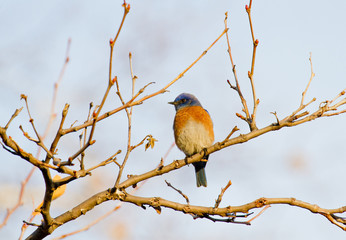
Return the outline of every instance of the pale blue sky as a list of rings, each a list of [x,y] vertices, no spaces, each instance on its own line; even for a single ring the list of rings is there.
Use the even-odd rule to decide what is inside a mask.
[[[59,115],[66,101],[71,105],[66,125],[85,121],[90,100],[96,104],[100,101],[107,84],[109,58],[109,39],[114,36],[122,16],[121,1],[17,1],[1,0],[0,5],[0,80],[1,86],[0,125],[4,125],[16,109],[24,105],[19,99],[21,93],[28,95],[31,111],[40,132],[44,129],[49,113],[53,84],[57,79],[63,63],[68,38],[72,39],[69,64],[59,90],[56,109]],[[345,149],[346,135],[345,124],[346,115],[322,119],[299,126],[264,135],[247,143],[229,148],[211,155],[207,168],[208,188],[196,189],[193,168],[188,167],[149,181],[137,194],[141,196],[160,196],[183,203],[183,199],[165,185],[165,178],[190,197],[191,204],[212,206],[221,188],[231,179],[233,184],[224,196],[222,206],[243,204],[261,197],[292,197],[328,208],[335,208],[345,205],[346,193],[343,186],[346,165]],[[317,97],[316,104],[311,106],[312,111],[322,101],[334,98],[346,85],[344,69],[346,69],[345,20],[346,1],[335,1],[258,1],[254,0],[252,12],[255,35],[259,40],[254,79],[260,103],[258,110],[258,127],[265,127],[276,120],[270,112],[276,111],[281,119],[298,107],[302,93],[310,77],[309,53],[311,52],[315,76],[305,100]],[[147,88],[146,95],[163,87],[196,59],[223,30],[224,13],[228,11],[232,51],[243,92],[251,105],[250,87],[247,75],[251,62],[252,45],[245,5],[249,1],[165,1],[129,1],[131,8],[115,48],[114,73],[118,76],[123,94],[127,99],[130,95],[130,77],[128,53],[132,51],[134,72],[138,76],[137,89],[149,82],[157,82]],[[151,209],[145,210],[125,203],[122,209],[94,228],[69,239],[114,239],[114,233],[110,229],[124,228],[126,239],[208,239],[212,238],[257,239],[341,239],[345,233],[322,217],[303,210],[287,206],[273,206],[249,226],[215,223],[205,220],[194,220],[188,216],[164,208],[161,216]],[[247,125],[234,115],[242,110],[239,98],[227,85],[226,80],[234,81],[229,60],[225,38],[222,38],[202,60],[164,94],[152,99],[134,109],[133,124],[133,144],[149,133],[159,140],[153,150],[136,149],[130,158],[126,174],[140,174],[155,167],[173,141],[172,126],[174,108],[166,104],[182,92],[194,93],[213,118],[216,141],[222,140],[236,124],[244,134],[248,131]],[[97,142],[87,153],[87,161],[92,165],[125,147],[126,127],[126,116],[122,113],[99,123],[95,137]],[[114,183],[115,166],[110,167],[97,171],[84,184],[82,179],[68,186],[69,197],[59,199],[53,205],[53,217],[79,203],[92,194],[107,188]],[[31,169],[30,165],[1,149],[2,167],[0,171],[0,191],[10,191],[14,196],[0,197],[0,219],[16,199],[20,183]],[[18,238],[22,220],[28,218],[34,201],[35,205],[41,202],[43,182],[38,171],[29,184],[24,204],[0,232],[0,236],[10,239]],[[95,209],[84,217],[58,229],[52,236],[57,236],[80,228],[113,207],[117,202],[109,202]],[[30,133],[26,110],[10,126],[9,133],[25,150],[35,152],[36,146],[26,141],[17,127],[21,124]],[[67,157],[78,148],[78,135],[66,136],[59,148],[59,157]],[[116,108],[120,104],[113,91],[104,109]],[[184,157],[176,147],[168,157],[167,162]],[[56,121],[47,142],[53,137],[57,126]]]

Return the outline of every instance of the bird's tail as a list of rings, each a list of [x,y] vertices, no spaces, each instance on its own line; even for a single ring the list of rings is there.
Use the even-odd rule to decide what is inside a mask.
[[[193,164],[195,168],[196,175],[196,179],[197,187],[198,187],[202,186],[207,187],[207,182],[206,175],[205,171],[206,161],[203,161],[194,163]]]

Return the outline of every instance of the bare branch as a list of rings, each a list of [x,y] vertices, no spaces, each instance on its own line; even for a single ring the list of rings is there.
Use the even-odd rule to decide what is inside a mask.
[[[250,114],[248,108],[247,103],[241,91],[236,71],[236,67],[233,61],[232,55],[231,52],[231,48],[228,33],[226,33],[226,38],[227,42],[228,50],[229,55],[232,66],[232,69],[236,84],[236,86],[233,86],[228,79],[228,81],[227,81],[231,88],[235,90],[238,94],[240,98],[241,102],[243,106],[244,111],[246,115],[246,119],[250,119]],[[224,26],[225,24],[225,29],[228,29],[227,22],[228,16],[228,12],[226,12],[225,15]]]
[[[311,71],[311,75],[308,83],[306,87],[306,88],[302,94],[301,105],[301,106],[304,105],[304,101],[306,93],[307,92],[309,87],[311,83],[313,78],[314,78],[315,74],[313,70],[312,60],[311,58],[312,54],[310,51],[309,63],[310,61]]]
[[[310,52],[309,63],[310,61],[311,71],[310,78],[306,87],[302,94],[302,97],[300,105],[297,110],[296,110],[290,115],[283,119],[282,121],[293,121],[295,115],[304,109],[308,106],[313,102],[316,101],[316,98],[314,98],[309,102],[306,104],[304,104],[305,96],[311,83],[313,78],[314,78],[315,74],[313,71],[312,61],[311,57],[311,53]]]
[[[282,204],[294,206],[302,208],[325,217],[334,224],[346,231],[346,224],[342,222],[339,217],[335,217],[335,213],[342,213],[346,212],[346,205],[340,208],[334,209],[324,209],[316,205],[301,201],[294,198],[261,198],[247,204],[242,205],[238,206],[230,206],[223,208],[217,208],[197,206],[186,204],[182,204],[170,201],[160,198],[152,198],[140,197],[134,196],[127,194],[123,201],[133,203],[139,206],[147,205],[155,207],[163,207],[168,208],[188,214],[194,214],[200,217],[212,216],[212,215],[216,216],[225,217],[233,213],[248,213],[248,211],[252,209],[261,208],[270,205]],[[263,211],[258,214],[258,216],[263,213]],[[254,218],[250,220],[251,222]]]
[[[143,97],[135,101],[135,97],[123,105],[117,108],[105,113],[100,116],[97,117],[97,122],[102,120],[118,112],[127,108],[141,104],[144,101],[160,94],[164,93],[167,89],[181,78],[183,77],[186,72],[190,69],[208,52],[216,43],[227,31],[229,29],[225,29],[220,35],[200,56],[189,66],[174,79],[170,82],[164,87],[158,91]],[[85,123],[78,126],[77,126],[62,130],[61,132],[63,135],[67,134],[71,132],[74,132],[92,125],[92,121],[89,121]]]
[[[255,39],[252,21],[251,14],[252,4],[252,0],[250,0],[249,6],[246,5],[246,13],[247,11],[249,21],[252,39],[253,45],[253,51],[251,67],[251,71],[248,72],[248,76],[250,80],[252,90],[253,100],[253,112],[251,116],[251,122],[249,123],[250,129],[251,130],[255,130],[257,129],[256,122],[256,118],[257,108],[259,103],[259,99],[256,97],[256,93],[253,79],[255,62],[256,52],[259,41],[258,39]]]

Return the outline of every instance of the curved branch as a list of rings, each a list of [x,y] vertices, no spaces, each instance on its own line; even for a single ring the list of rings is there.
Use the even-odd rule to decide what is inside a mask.
[[[203,218],[211,215],[216,216],[224,217],[228,217],[235,213],[248,213],[252,209],[261,208],[265,206],[281,204],[294,206],[302,208],[308,210],[313,213],[321,215],[325,217],[332,223],[336,225],[345,231],[346,231],[346,222],[344,218],[339,217],[334,214],[338,213],[342,213],[346,212],[346,206],[334,209],[326,209],[322,208],[315,204],[311,204],[294,198],[265,198],[263,197],[249,203],[243,205],[237,206],[228,206],[223,208],[219,208],[198,206],[187,204],[183,204],[167,200],[162,198],[156,197],[151,198],[134,196],[127,193],[124,201],[143,207],[144,205],[148,205],[154,208],[159,208],[163,207],[168,208],[188,214],[196,215]]]
[[[236,213],[247,213],[252,209],[262,208],[264,206],[281,204],[295,206],[308,210],[313,213],[321,215],[325,217],[333,224],[346,231],[346,221],[344,218],[334,215],[338,213],[341,214],[346,212],[346,206],[333,209],[328,209],[322,208],[315,204],[308,203],[294,198],[260,198],[246,204],[235,206],[229,206],[222,208],[209,207],[178,203],[178,202],[171,201],[158,197],[145,197],[135,196],[122,191],[114,191],[110,189],[96,194],[79,205],[55,218],[52,225],[48,230],[41,226],[27,238],[30,239],[37,239],[37,237],[43,238],[65,223],[75,219],[91,210],[96,206],[108,200],[119,200],[125,202],[132,203],[145,209],[145,205],[153,207],[156,211],[161,211],[161,207],[164,207],[200,218],[207,218],[211,216],[218,216],[226,218],[233,217],[237,217]],[[232,223],[232,221],[224,221],[228,222]],[[241,217],[247,217],[247,215]]]

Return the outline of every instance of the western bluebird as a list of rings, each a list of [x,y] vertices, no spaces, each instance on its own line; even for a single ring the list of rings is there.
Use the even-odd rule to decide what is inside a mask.
[[[214,140],[213,124],[209,114],[202,106],[198,100],[194,95],[186,93],[181,93],[174,101],[169,103],[175,106],[176,112],[173,128],[174,130],[175,143],[180,150],[184,152],[187,157],[199,152],[208,147],[211,146]],[[205,171],[206,162],[209,156],[209,154],[202,159],[206,159],[192,164],[195,168],[196,175],[197,187],[203,186],[207,187],[207,181]]]

